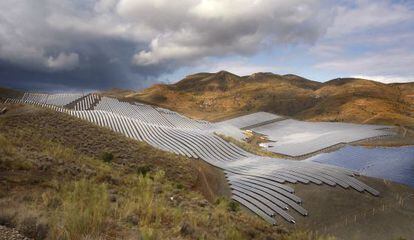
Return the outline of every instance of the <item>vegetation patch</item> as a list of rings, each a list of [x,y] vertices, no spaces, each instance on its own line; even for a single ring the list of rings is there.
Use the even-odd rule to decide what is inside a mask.
[[[103,233],[106,225],[110,211],[109,208],[109,198],[106,184],[97,184],[89,180],[82,179],[82,180],[71,183],[63,186],[59,193],[61,204],[53,213],[51,224],[51,233],[50,235],[52,239],[80,239],[89,236],[97,238]]]
[[[108,163],[112,162],[113,158],[114,160],[114,155],[112,153],[108,152],[104,152],[103,154],[102,152],[101,158],[104,162]]]
[[[224,140],[228,142],[230,142],[243,149],[247,151],[248,152],[261,156],[264,156],[278,158],[291,158],[291,157],[275,153],[268,151],[260,147],[260,146],[249,143],[242,141],[240,141],[231,137],[216,133],[216,135],[220,137]]]

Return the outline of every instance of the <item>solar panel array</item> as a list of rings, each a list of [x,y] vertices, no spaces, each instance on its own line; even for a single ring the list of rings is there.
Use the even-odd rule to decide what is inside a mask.
[[[30,103],[43,104],[53,105],[62,107],[69,104],[82,97],[83,97],[83,94],[75,93],[66,93],[56,94],[34,93],[24,93],[24,94],[21,100],[24,102]]]
[[[293,156],[300,156],[316,152],[340,143],[347,143],[375,137],[380,137],[394,134],[388,126],[346,123],[328,122],[306,122],[289,119],[263,125],[257,127],[251,128],[252,131],[266,135],[271,142],[267,143],[268,150],[277,153]]]
[[[153,107],[146,104],[121,102],[112,98],[102,97],[92,110],[71,110],[53,105],[25,100],[12,100],[8,102],[18,102],[33,103],[72,115],[120,133],[130,138],[146,142],[156,148],[194,158],[199,158],[223,170],[226,176],[232,192],[232,198],[264,219],[271,224],[276,224],[276,215],[294,224],[294,219],[290,213],[290,208],[304,216],[308,215],[308,211],[303,208],[301,199],[294,194],[294,189],[283,183],[326,184],[332,186],[338,185],[344,188],[352,188],[361,192],[366,191],[377,196],[378,192],[355,178],[356,172],[337,167],[330,166],[312,162],[295,161],[258,156],[250,153],[224,140],[213,133],[214,125],[203,121],[195,121],[168,110]],[[78,101],[86,101],[84,98]]]
[[[89,110],[94,107],[93,106],[99,102],[100,98],[101,97],[97,94],[92,93],[87,95],[82,97],[82,98],[77,100],[74,106],[74,110]]]
[[[202,121],[198,121],[192,120],[177,113],[166,109],[160,108],[156,108],[149,105],[139,103],[135,103],[121,102],[116,99],[107,97],[102,97],[101,101],[96,105],[95,110],[100,110],[107,111],[139,120],[144,122],[161,126],[181,128],[192,129],[205,129],[211,127],[209,122]]]
[[[253,126],[260,123],[267,122],[280,119],[283,119],[283,117],[271,113],[263,112],[257,112],[251,114],[245,115],[220,122],[222,124],[226,124],[234,126],[238,128],[245,128],[251,126]]]

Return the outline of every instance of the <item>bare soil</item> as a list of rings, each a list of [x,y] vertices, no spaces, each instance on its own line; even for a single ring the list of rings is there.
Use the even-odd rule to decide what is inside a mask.
[[[348,240],[357,239],[375,239],[380,240],[397,239],[401,237],[405,239],[413,239],[414,233],[414,189],[407,186],[379,179],[361,176],[359,179],[370,186],[380,191],[380,197],[375,197],[367,193],[360,193],[352,189],[344,189],[338,186],[332,187],[325,185],[319,186],[312,184],[307,185],[303,184],[296,184],[291,186],[295,189],[297,195],[303,199],[303,205],[309,212],[309,216],[305,217],[295,214],[297,224],[293,225],[282,223],[291,229],[310,229],[322,233],[332,235],[340,239]]]
[[[194,164],[199,173],[198,176],[197,181],[194,187],[197,191],[201,192],[210,202],[214,202],[218,198],[225,196],[231,196],[231,192],[224,174],[222,170],[209,164],[202,160],[194,160],[192,163]]]

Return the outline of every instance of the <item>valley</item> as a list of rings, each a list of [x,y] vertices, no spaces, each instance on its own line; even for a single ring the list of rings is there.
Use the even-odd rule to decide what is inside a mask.
[[[244,131],[249,129],[260,132],[257,128],[292,120],[269,113],[261,117],[252,114],[222,122],[211,123],[203,120],[193,120],[170,110],[141,103],[119,100],[95,93],[82,96],[74,94],[45,94],[25,93],[6,100],[6,106],[13,106],[23,110],[22,103],[43,107],[88,121],[96,125],[107,128],[130,139],[146,142],[157,149],[177,154],[192,159],[201,159],[206,162],[192,160],[187,166],[196,166],[191,171],[180,169],[179,177],[183,173],[198,172],[197,185],[177,183],[195,190],[212,202],[223,196],[227,196],[243,208],[256,214],[269,223],[278,225],[290,231],[299,227],[301,232],[315,231],[338,237],[353,236],[357,239],[358,235],[351,234],[352,229],[346,224],[340,227],[328,224],[329,219],[347,219],[354,215],[354,222],[362,220],[360,214],[355,215],[355,211],[363,212],[378,211],[374,218],[364,217],[365,224],[381,225],[390,215],[401,223],[412,222],[412,214],[402,215],[396,214],[400,208],[410,209],[412,204],[409,198],[403,204],[402,199],[411,194],[412,189],[396,183],[384,182],[371,178],[357,176],[357,172],[327,165],[319,165],[315,162],[305,161],[283,159],[285,154],[278,145],[274,156],[267,157],[250,153],[249,148],[237,142],[246,140]],[[336,130],[331,129],[333,136],[341,142],[361,141],[377,136],[389,135],[394,138],[401,135],[395,130],[399,127],[374,125],[360,125],[360,129],[356,128],[356,134],[365,128],[365,135],[352,139],[346,139],[344,135]],[[386,239],[387,234],[365,229],[360,234]],[[329,210],[321,210],[335,205],[331,210],[356,204],[361,207],[345,208],[340,216]],[[320,190],[327,194],[332,191],[332,197],[320,198],[317,205],[311,203]],[[316,215],[322,214],[317,222],[306,206],[311,206]],[[396,234],[403,236],[411,233],[409,229],[400,229]],[[353,131],[347,124],[337,123],[346,131]],[[121,154],[122,163],[129,164],[130,160],[124,159],[129,155]],[[234,145],[224,140],[228,137],[234,138]],[[138,169],[153,169],[147,165],[138,167]],[[314,150],[307,150],[306,154],[313,155]],[[297,224],[294,229],[288,222]],[[352,190],[357,194],[350,198]],[[331,145],[335,145],[335,141],[328,141]],[[152,162],[158,170],[159,164]],[[292,129],[306,128],[293,126]],[[259,151],[264,153],[272,148]],[[288,212],[286,206],[293,207]],[[327,129],[320,126],[315,129]],[[309,122],[309,124],[325,124]],[[334,190],[326,190],[335,186]],[[382,205],[382,213],[378,215]],[[322,145],[317,148],[327,148]],[[328,202],[320,204],[323,200]],[[269,136],[269,140],[275,137]],[[165,171],[167,177],[169,171]],[[170,181],[176,181],[175,177]],[[171,164],[176,164],[167,160]]]

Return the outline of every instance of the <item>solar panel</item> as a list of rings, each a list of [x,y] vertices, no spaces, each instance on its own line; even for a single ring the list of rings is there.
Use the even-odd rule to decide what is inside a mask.
[[[290,208],[304,216],[309,213],[300,205],[301,199],[295,195],[292,188],[283,184],[287,182],[294,183],[300,182],[304,183],[325,184],[333,186],[337,185],[347,188],[352,188],[358,191],[367,191],[374,195],[379,195],[377,191],[354,178],[354,171],[313,162],[301,161],[295,161],[258,156],[248,152],[218,137],[214,132],[218,131],[237,130],[235,135],[240,134],[240,128],[254,125],[256,130],[272,134],[276,126],[284,126],[282,133],[289,133],[289,126],[298,126],[288,120],[278,121],[282,118],[276,115],[262,112],[215,124],[191,119],[169,110],[163,109],[140,103],[126,103],[112,98],[89,95],[64,94],[56,95],[26,93],[22,99],[14,101],[40,105],[51,108],[57,111],[66,113],[120,133],[130,138],[146,142],[156,148],[193,158],[200,158],[212,165],[222,169],[226,173],[227,180],[232,189],[232,198],[271,224],[276,224],[275,215],[280,216],[288,222],[295,223],[294,219],[290,213]],[[331,132],[345,127],[330,125],[327,129]],[[379,131],[372,126],[364,136],[368,136],[373,131]],[[68,103],[73,103],[74,109],[64,108]],[[356,130],[361,130],[366,128],[355,127]],[[322,128],[327,125],[317,125]]]

